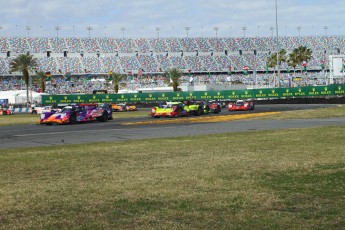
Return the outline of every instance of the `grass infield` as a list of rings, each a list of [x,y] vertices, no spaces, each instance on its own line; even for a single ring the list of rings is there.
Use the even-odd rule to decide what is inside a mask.
[[[344,150],[345,126],[316,128],[250,132],[215,135],[133,141],[126,141],[118,143],[101,143],[33,148],[9,149],[0,150],[0,229],[341,229],[345,224],[345,159]]]
[[[310,109],[303,110],[285,111],[277,115],[271,115],[258,118],[261,119],[277,119],[281,120],[286,119],[310,119],[319,118],[340,117],[344,117],[345,115],[345,106],[343,105],[337,105],[337,107],[328,108]]]

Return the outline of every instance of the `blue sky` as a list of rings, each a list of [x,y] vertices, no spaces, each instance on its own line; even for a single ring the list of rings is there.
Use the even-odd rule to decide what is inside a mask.
[[[148,37],[185,37],[187,33],[185,28],[190,27],[188,33],[190,37],[216,37],[216,31],[218,37],[268,36],[275,35],[275,5],[275,0],[95,0],[0,0],[1,5],[0,14],[0,36],[37,36],[52,37],[56,36],[65,37],[72,36],[85,37],[89,36],[94,37]],[[279,34],[293,36],[300,35],[345,35],[345,30],[345,1],[336,0],[331,1],[321,0],[289,0],[277,0],[278,6],[278,22]],[[54,30],[58,26],[59,30]],[[87,30],[88,26],[92,30]]]

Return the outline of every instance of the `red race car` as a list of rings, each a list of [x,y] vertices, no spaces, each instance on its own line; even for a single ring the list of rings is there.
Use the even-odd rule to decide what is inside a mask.
[[[212,113],[220,113],[221,111],[221,107],[222,109],[221,103],[220,103],[216,101],[211,101],[209,104],[209,112]]]
[[[0,106],[0,115],[13,115],[13,114],[11,110],[6,108],[2,108],[2,106]]]
[[[254,110],[254,101],[252,100],[238,100],[235,102],[230,102],[228,105],[228,110],[231,111],[243,111]]]

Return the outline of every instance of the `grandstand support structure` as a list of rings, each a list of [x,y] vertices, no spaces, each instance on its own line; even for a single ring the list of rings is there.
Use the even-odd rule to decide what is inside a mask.
[[[328,84],[332,84],[334,83],[334,79],[340,78],[344,78],[345,76],[345,55],[330,55],[329,58],[329,69],[330,71],[328,79],[327,78]]]

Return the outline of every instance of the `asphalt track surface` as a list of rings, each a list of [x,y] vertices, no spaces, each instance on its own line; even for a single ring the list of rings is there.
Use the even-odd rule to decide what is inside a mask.
[[[345,124],[345,118],[309,119],[273,120],[253,120],[243,119],[218,122],[185,122],[189,119],[193,119],[194,115],[189,118],[184,118],[184,122],[181,118],[153,118],[149,117],[118,119],[102,123],[96,122],[72,125],[55,125],[49,126],[36,124],[28,125],[4,126],[0,127],[0,149],[4,149],[22,147],[47,146],[51,146],[67,144],[75,144],[95,142],[113,142],[129,140],[136,140],[156,138],[178,137],[211,134],[216,134],[248,131],[271,130],[293,128],[299,128],[323,126],[337,126]],[[333,107],[335,105],[317,104],[312,104],[306,105],[298,104],[296,105],[257,105],[254,111],[229,112],[224,108],[220,114],[203,115],[199,118],[206,117],[214,117],[216,120],[218,116],[229,116],[245,114],[249,114],[295,110]],[[173,119],[181,119],[182,122],[169,123]],[[168,123],[160,122],[166,120]],[[127,123],[131,123],[131,125],[124,125]]]

